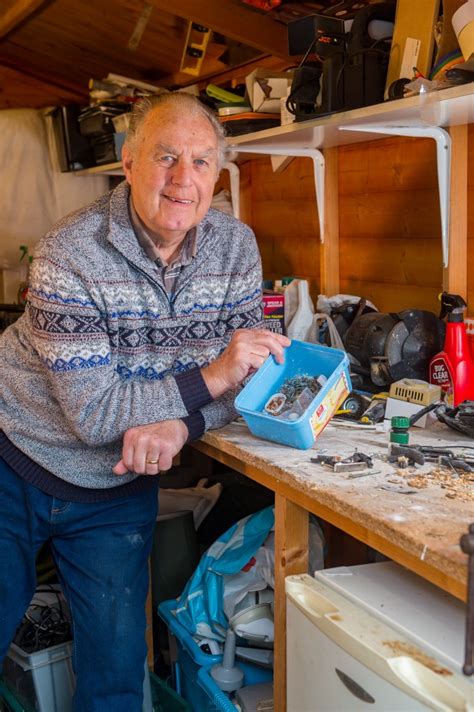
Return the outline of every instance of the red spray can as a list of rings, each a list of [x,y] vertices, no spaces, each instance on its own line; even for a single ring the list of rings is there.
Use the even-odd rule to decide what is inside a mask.
[[[440,295],[441,305],[440,319],[447,316],[446,332],[444,350],[433,357],[430,363],[429,372],[430,383],[439,385],[445,393],[446,402],[454,407],[466,400],[474,400],[474,361],[471,357],[464,320],[464,312],[467,306],[463,298],[458,295],[454,295],[444,292]]]

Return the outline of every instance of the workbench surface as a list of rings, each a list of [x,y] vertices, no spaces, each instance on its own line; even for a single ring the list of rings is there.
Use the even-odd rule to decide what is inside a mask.
[[[276,444],[254,437],[241,419],[219,430],[208,432],[192,446],[217,460],[222,462],[275,492],[275,583],[274,708],[282,712],[286,711],[286,609],[285,580],[287,576],[306,572],[308,568],[308,511],[313,513],[413,571],[443,589],[463,600],[467,599],[467,556],[460,551],[459,540],[474,520],[474,482],[468,474],[453,480],[449,474],[430,474],[435,467],[429,464],[417,468],[415,473],[400,470],[382,459],[387,453],[389,435],[373,428],[362,430],[338,424],[333,419],[310,450],[300,450]],[[352,478],[346,473],[337,473],[321,465],[312,463],[311,458],[318,454],[349,456],[356,450],[374,457],[374,473],[364,477]],[[419,428],[410,429],[410,444],[438,446],[471,445],[446,426],[437,422],[430,431]]]
[[[460,598],[466,598],[467,558],[460,550],[459,540],[474,520],[474,474],[457,477],[431,463],[404,471],[381,459],[387,455],[388,433],[369,428],[363,431],[331,422],[317,440],[312,450],[298,450],[254,437],[241,419],[219,430],[206,432],[198,448],[286,497],[290,500],[311,511],[396,560]],[[327,467],[310,462],[318,454],[349,456],[356,450],[374,457],[373,474],[352,479],[347,473],[336,473]],[[431,429],[411,428],[410,444],[452,447],[462,445],[472,448],[473,443],[438,422]]]

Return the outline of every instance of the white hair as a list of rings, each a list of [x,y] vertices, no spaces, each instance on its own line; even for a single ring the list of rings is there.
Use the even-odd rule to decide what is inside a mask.
[[[217,162],[218,172],[222,169],[226,159],[227,148],[224,128],[214,113],[198,99],[190,94],[182,92],[172,92],[163,94],[147,96],[137,102],[134,106],[125,142],[132,154],[135,150],[139,133],[145,119],[148,114],[156,109],[169,107],[183,112],[183,115],[200,115],[208,120],[216,136],[217,142]]]

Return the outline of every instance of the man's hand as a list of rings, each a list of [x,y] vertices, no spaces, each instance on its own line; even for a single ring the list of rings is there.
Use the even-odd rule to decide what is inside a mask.
[[[241,329],[235,331],[228,346],[217,359],[208,366],[203,368],[201,372],[210,393],[214,399],[237,386],[250,374],[257,370],[272,353],[278,363],[283,363],[284,357],[284,349],[292,343],[288,338],[265,329]]]
[[[126,431],[123,438],[122,459],[113,467],[113,472],[117,475],[122,475],[131,472],[138,474],[155,475],[171,468],[173,458],[182,448],[186,442],[188,435],[188,429],[182,420],[175,419],[135,427]]]

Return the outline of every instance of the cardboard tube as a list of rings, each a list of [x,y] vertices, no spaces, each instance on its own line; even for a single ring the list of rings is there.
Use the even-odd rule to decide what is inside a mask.
[[[468,0],[452,15],[452,24],[458,40],[463,56],[466,61],[474,54],[474,0]]]

